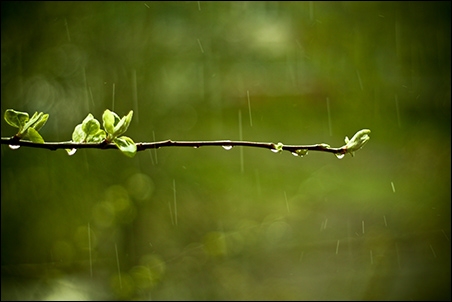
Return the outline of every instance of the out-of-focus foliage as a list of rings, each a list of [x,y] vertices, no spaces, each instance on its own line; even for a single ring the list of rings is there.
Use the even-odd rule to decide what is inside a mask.
[[[47,112],[52,117],[40,131],[47,141],[70,140],[74,127],[90,113],[99,118],[107,107],[122,116],[133,110],[135,114],[126,133],[137,142],[168,139],[181,140],[241,139],[296,144],[326,143],[337,148],[358,129],[372,129],[372,139],[358,155],[340,160],[329,154],[312,152],[302,158],[253,148],[201,148],[197,149],[169,148],[140,152],[132,159],[110,150],[80,150],[70,158],[65,152],[1,146],[1,231],[2,299],[208,299],[325,300],[375,299],[450,300],[450,283],[450,172],[450,65],[450,2],[1,2],[1,113],[10,107],[25,112]],[[1,136],[13,136],[15,130],[2,121]]]

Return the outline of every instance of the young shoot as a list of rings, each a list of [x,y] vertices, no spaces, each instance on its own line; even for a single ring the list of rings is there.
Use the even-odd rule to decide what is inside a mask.
[[[332,148],[329,144],[322,143],[311,145],[286,145],[282,143],[243,141],[220,140],[212,141],[177,141],[167,140],[156,142],[145,142],[135,143],[130,137],[122,135],[129,129],[133,115],[133,110],[121,118],[114,112],[107,109],[102,116],[102,129],[99,121],[90,113],[86,116],[84,120],[74,128],[71,141],[59,142],[45,142],[38,132],[46,122],[50,115],[36,112],[30,120],[28,113],[8,109],[5,113],[4,118],[8,124],[19,130],[12,138],[1,138],[1,144],[12,146],[16,149],[22,146],[52,150],[65,149],[71,156],[79,149],[119,149],[125,156],[134,157],[136,152],[148,149],[155,149],[165,147],[190,147],[198,148],[204,146],[220,146],[227,150],[231,150],[235,146],[262,148],[268,149],[275,153],[280,153],[287,151],[298,157],[305,157],[309,151],[318,151],[332,153],[339,159],[343,158],[347,153],[352,155],[363,147],[370,139],[370,129],[363,129],[357,132],[351,139],[345,138],[345,145],[338,148]]]

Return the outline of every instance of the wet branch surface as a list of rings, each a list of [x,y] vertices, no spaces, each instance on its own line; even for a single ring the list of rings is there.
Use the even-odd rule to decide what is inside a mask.
[[[237,146],[263,148],[271,150],[275,152],[286,151],[293,153],[301,150],[318,151],[326,152],[336,154],[344,154],[348,152],[345,146],[338,148],[333,148],[325,144],[303,145],[285,145],[280,143],[276,144],[269,142],[236,141],[226,140],[204,141],[181,141],[163,140],[165,141],[151,142],[146,142],[136,143],[137,151],[143,151],[147,149],[156,149],[164,147],[190,147],[197,148],[205,146],[213,146],[232,147]],[[118,149],[116,145],[112,143],[103,142],[99,143],[75,143],[70,141],[64,142],[55,142],[35,143],[30,141],[14,139],[16,137],[7,138],[1,137],[1,145],[20,146],[45,149],[54,151],[60,149]]]

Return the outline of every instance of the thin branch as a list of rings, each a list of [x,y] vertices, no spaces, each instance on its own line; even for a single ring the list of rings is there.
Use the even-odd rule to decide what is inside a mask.
[[[263,148],[278,152],[282,150],[294,153],[301,150],[318,151],[327,152],[335,154],[344,154],[348,152],[346,146],[343,146],[339,148],[333,148],[326,144],[302,145],[286,145],[279,143],[278,144],[263,142],[241,141],[222,140],[210,141],[181,141],[163,140],[165,141],[153,142],[136,143],[137,151],[142,151],[148,149],[156,149],[164,147],[192,147],[197,148],[205,146],[219,146],[228,147],[241,146],[248,147]],[[102,142],[100,143],[75,143],[71,141],[61,142],[54,142],[36,143],[24,140],[18,140],[13,137],[11,138],[1,137],[1,145],[22,146],[52,150],[53,151],[59,149],[118,149],[115,144]]]

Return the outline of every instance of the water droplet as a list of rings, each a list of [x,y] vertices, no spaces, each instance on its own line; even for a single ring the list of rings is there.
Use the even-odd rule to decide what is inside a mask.
[[[308,149],[298,149],[300,150],[296,150],[296,153],[301,157],[302,157],[308,154]]]
[[[197,149],[198,148],[200,147],[198,146],[193,146],[193,148]]]
[[[280,142],[279,142],[275,145],[273,144],[274,147],[270,150],[275,153],[279,153],[283,151],[283,147],[284,145]]]
[[[13,150],[19,149],[20,147],[20,145],[9,145],[9,147]]]
[[[292,151],[292,155],[296,156],[303,157],[308,154],[308,149],[299,149],[297,150],[293,152]]]
[[[77,150],[78,149],[74,148],[72,149],[67,149],[68,155],[71,156],[75,154]]]
[[[226,150],[231,150],[233,146],[231,145],[223,145],[222,147]]]
[[[335,156],[339,159],[341,159],[345,157],[345,154],[337,153],[335,153]]]

